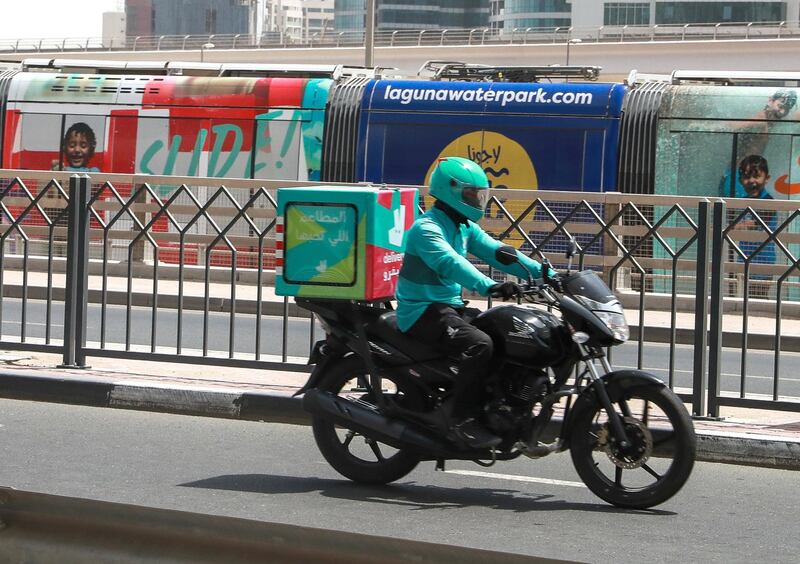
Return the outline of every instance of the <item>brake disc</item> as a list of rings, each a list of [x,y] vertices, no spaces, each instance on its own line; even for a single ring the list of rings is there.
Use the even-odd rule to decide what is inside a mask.
[[[623,417],[622,422],[631,446],[623,449],[618,444],[608,427],[608,423],[601,428],[598,434],[598,444],[615,466],[625,469],[633,469],[641,467],[650,458],[653,448],[653,439],[650,430],[640,421],[631,417]]]

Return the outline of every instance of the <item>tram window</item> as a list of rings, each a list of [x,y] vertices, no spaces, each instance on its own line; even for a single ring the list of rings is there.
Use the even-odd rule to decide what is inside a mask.
[[[467,125],[406,123],[383,126],[382,130],[373,124],[370,134],[371,138],[383,138],[382,153],[376,155],[375,150],[381,143],[371,143],[368,148],[368,180],[414,184],[424,184],[438,158],[446,156],[463,156],[481,164],[494,187],[523,189],[530,188],[599,190],[600,174],[595,163],[602,153],[602,131],[597,136],[582,129],[563,131],[554,128],[497,126],[480,129]],[[586,171],[586,152],[590,149],[598,156],[592,158],[592,171]]]
[[[141,116],[137,117],[115,117],[112,124],[115,172],[126,172],[133,159],[137,174],[226,177],[250,177],[250,167],[253,122],[248,120],[212,120],[206,119]]]
[[[248,178],[252,177],[252,162],[254,138],[253,133],[255,122],[250,120],[215,119],[210,121],[210,129],[206,149],[208,156],[206,166],[202,174],[215,177],[235,177]]]
[[[658,151],[657,193],[700,196],[745,197],[745,191],[738,177],[738,168],[744,158],[761,158],[768,164],[769,177],[766,188],[773,197],[780,198],[789,192],[789,180],[793,175],[792,170],[796,168],[797,143],[793,148],[793,136],[773,134],[690,132],[680,132],[661,142]],[[794,177],[800,176],[800,172],[794,171]]]
[[[578,128],[570,129],[551,127],[505,127],[488,128],[484,131],[479,160],[494,186],[518,189],[533,189],[587,191],[598,191],[602,189],[603,145],[604,131]]]
[[[792,136],[792,146],[788,170],[788,178],[784,179],[780,176],[775,179],[776,192],[787,199],[796,199],[800,198],[800,136]]]
[[[204,137],[199,140],[201,148],[206,135],[199,132],[208,130],[208,120],[184,119],[170,119],[165,117],[140,116],[137,121],[136,140],[136,172],[155,175],[186,175],[190,174],[198,175],[199,159],[192,159],[194,147],[198,144],[198,137]]]
[[[60,170],[59,158],[62,129],[62,115],[46,114],[22,113],[20,117],[18,131],[10,151],[10,161],[7,165],[16,168],[27,169]]]
[[[64,116],[60,141],[61,151],[60,159],[63,170],[81,172],[99,172],[105,170],[106,144],[106,115],[82,115],[76,114]]]
[[[133,173],[138,172],[136,168],[138,117],[129,115],[112,115],[109,121],[109,135],[106,158],[104,160],[106,166],[101,170],[105,172],[124,173]]]
[[[739,134],[737,138],[737,155],[736,160],[732,167],[737,170],[737,180],[739,167],[743,160],[759,158],[763,160],[768,171],[765,187],[768,194],[775,199],[785,198],[788,193],[788,184],[793,166],[792,136],[776,134]],[[747,197],[741,181],[736,181],[732,195],[734,197]]]
[[[720,187],[724,185],[723,179],[731,167],[733,135],[728,133],[683,132],[675,135],[672,140],[678,143],[675,152],[663,144],[659,146],[657,182],[656,193],[699,196],[720,196]]]
[[[255,155],[253,169],[253,178],[261,178],[295,180],[308,180],[308,168],[302,145],[301,119],[279,119],[282,115],[275,119],[257,120],[255,143]]]

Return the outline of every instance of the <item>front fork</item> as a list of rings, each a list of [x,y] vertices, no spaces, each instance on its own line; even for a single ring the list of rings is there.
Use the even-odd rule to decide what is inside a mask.
[[[594,363],[594,358],[588,352],[583,344],[579,344],[580,349],[585,363],[588,370],[588,376],[595,390],[601,405],[607,413],[612,432],[617,439],[618,444],[623,448],[627,448],[630,444],[620,416],[617,412],[612,403],[602,380]],[[612,372],[612,368],[607,358],[603,356],[600,361],[606,373]]]

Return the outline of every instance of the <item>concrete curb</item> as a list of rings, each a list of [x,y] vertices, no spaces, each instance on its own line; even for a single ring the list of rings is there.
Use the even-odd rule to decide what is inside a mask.
[[[698,431],[697,435],[698,441],[698,460],[791,470],[800,470],[800,440],[739,433],[727,433],[711,431]]]
[[[90,375],[78,379],[52,375],[33,375],[23,371],[3,370],[0,374],[0,398],[126,409],[299,425],[310,425],[310,417],[302,408],[302,400],[287,393],[272,392],[268,393],[245,392],[231,388],[213,387],[160,386],[109,382],[105,379]],[[697,429],[697,461],[704,461],[794,470],[800,470],[800,439],[744,433],[730,433]],[[561,421],[555,419],[551,425],[554,432]]]
[[[310,425],[310,417],[302,408],[301,398],[293,398],[290,394],[245,392],[233,388],[172,386],[109,382],[108,379],[87,374],[79,378],[56,375],[32,374],[26,371],[5,369],[0,372],[0,397],[7,399],[48,402],[97,407],[106,407],[212,417],[303,425]]]

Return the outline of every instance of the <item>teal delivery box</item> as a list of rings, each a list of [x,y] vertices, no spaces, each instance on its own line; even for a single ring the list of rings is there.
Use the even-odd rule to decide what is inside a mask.
[[[276,227],[276,291],[277,295],[360,300],[377,300],[393,296],[404,252],[404,235],[416,219],[417,205],[417,189],[408,188],[316,186],[283,188],[278,189],[278,217]]]

